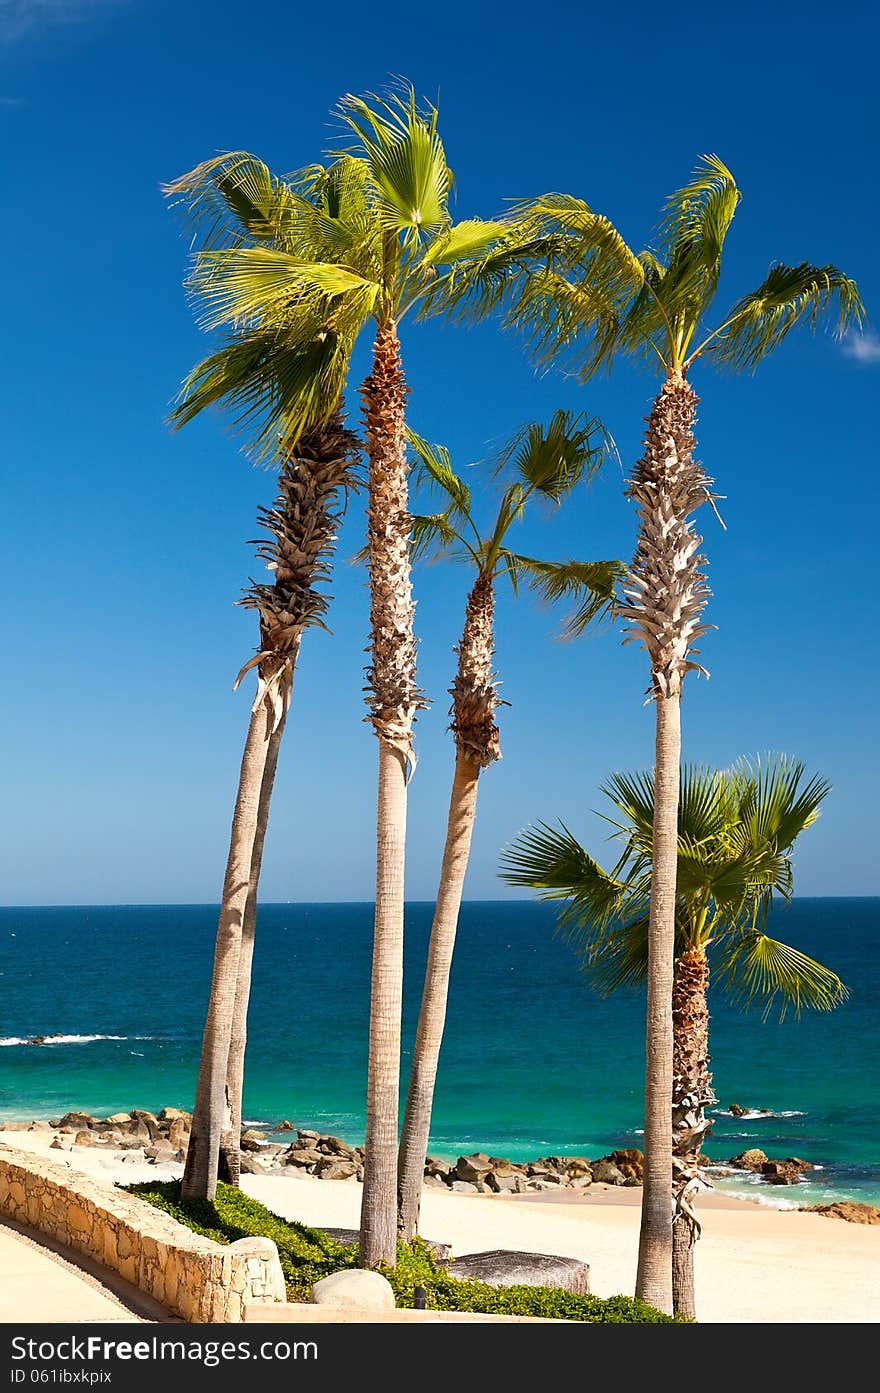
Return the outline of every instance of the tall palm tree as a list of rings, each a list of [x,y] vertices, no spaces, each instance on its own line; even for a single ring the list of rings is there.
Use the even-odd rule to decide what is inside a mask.
[[[424,699],[417,686],[409,548],[410,534],[404,430],[406,392],[398,327],[409,312],[442,309],[441,281],[453,268],[469,264],[510,235],[507,223],[470,219],[454,224],[449,209],[451,177],[437,126],[437,109],[419,106],[410,86],[385,98],[345,96],[338,110],[352,149],[333,153],[328,166],[314,166],[279,181],[255,157],[239,152],[201,166],[175,186],[205,228],[192,279],[208,327],[233,333],[235,350],[209,359],[190,377],[182,410],[187,414],[223,396],[235,401],[246,424],[257,419],[260,447],[297,437],[305,426],[328,419],[339,400],[354,343],[367,325],[373,329],[371,370],[362,387],[369,472],[368,538],[371,640],[367,703],[379,746],[376,907],[370,1014],[365,1172],[361,1227],[360,1261],[370,1267],[396,1258],[396,1185],[407,782],[414,766],[413,724]],[[232,239],[226,234],[230,215],[237,226]]]
[[[417,1229],[437,1069],[444,1028],[451,965],[475,819],[479,777],[484,769],[502,756],[494,713],[499,703],[493,670],[495,586],[505,576],[516,591],[523,582],[547,600],[572,599],[577,606],[566,627],[575,634],[608,611],[622,566],[616,562],[546,562],[510,550],[507,534],[535,500],[559,504],[583,478],[591,478],[602,464],[605,437],[598,422],[558,410],[546,427],[534,422],[519,432],[502,455],[500,470],[514,477],[503,492],[495,521],[485,535],[477,528],[469,485],[454,471],[448,451],[408,432],[422,480],[440,492],[444,505],[441,512],[413,517],[414,554],[436,551],[468,564],[477,573],[467,599],[463,632],[457,648],[457,672],[450,690],[456,757],[446,836],[398,1158],[398,1229],[403,1240],[410,1243]]]
[[[353,481],[354,440],[338,413],[330,422],[305,433],[278,473],[278,496],[273,508],[261,510],[261,521],[269,536],[258,546],[258,554],[275,574],[273,583],[252,583],[240,603],[259,612],[260,650],[238,677],[256,666],[259,681],[241,766],[215,949],[214,965],[182,1192],[187,1197],[213,1198],[221,1162],[224,1176],[237,1182],[244,1050],[258,887],[263,847],[279,750],[292,692],[293,677],[304,629],[323,624],[329,597],[317,587],[328,577],[339,518],[338,503]]]
[[[690,1196],[694,1171],[710,1124],[705,1108],[715,1102],[709,1065],[707,996],[711,958],[726,988],[746,1002],[761,1000],[767,1013],[778,1000],[783,1015],[788,1007],[831,1010],[847,993],[837,974],[766,933],[767,913],[776,894],[790,900],[793,888],[792,853],[797,837],[815,821],[830,785],[816,777],[804,779],[804,765],[779,755],[764,762],[741,761],[726,772],[686,767],[682,772],[678,814],[674,984],[673,995],[674,1066],[671,1115],[679,1193],[674,1226],[674,1298],[676,1312],[694,1318],[693,1243],[699,1231]],[[542,823],[520,835],[503,854],[504,878],[511,884],[535,888],[542,899],[568,901],[559,919],[562,932],[577,950],[590,980],[603,992],[643,983],[647,978],[655,788],[653,775],[614,774],[603,789],[615,808],[608,820],[623,845],[617,864],[606,873],[564,825],[554,828]]]
[[[207,328],[229,327],[227,341],[190,373],[171,421],[179,427],[218,403],[231,408],[257,459],[281,458],[276,503],[260,515],[269,535],[257,552],[274,572],[274,584],[253,584],[240,602],[260,612],[260,651],[238,677],[256,665],[259,682],[242,764],[215,951],[215,959],[183,1186],[188,1197],[213,1198],[218,1175],[237,1184],[244,1052],[259,877],[274,780],[303,627],[321,623],[328,599],[314,587],[327,577],[338,519],[337,504],[352,485],[356,440],[344,426],[339,404],[351,347],[351,330],[328,333],[317,290],[286,336],[253,315],[229,320],[217,309],[211,285],[216,260],[229,250],[264,246],[273,240],[275,223],[305,223],[307,214],[292,190],[252,156],[237,151],[208,161],[166,186],[165,191],[184,211],[195,235],[196,259],[189,285]]]
[[[628,641],[639,641],[648,652],[656,722],[653,844],[646,1035],[645,1172],[636,1292],[664,1312],[671,1309],[672,1206],[670,1199],[673,974],[677,808],[681,739],[680,706],[684,677],[693,669],[708,595],[693,513],[713,497],[711,480],[694,457],[697,397],[689,377],[695,364],[707,359],[728,370],[753,370],[800,322],[815,327],[833,312],[838,333],[861,321],[862,306],[856,284],[834,265],[774,264],[763,282],[711,323],[708,318],[720,280],[724,243],[741,196],[732,174],[716,156],[705,156],[689,182],[669,198],[653,249],[634,253],[611,222],[576,196],[545,194],[519,210],[520,238],[534,253],[529,270],[507,245],[490,251],[451,288],[459,304],[477,313],[504,302],[506,323],[528,335],[539,359],[573,367],[583,380],[622,356],[651,364],[663,378],[648,420],[643,453],[627,489],[637,509],[639,532],[622,614],[629,624]]]

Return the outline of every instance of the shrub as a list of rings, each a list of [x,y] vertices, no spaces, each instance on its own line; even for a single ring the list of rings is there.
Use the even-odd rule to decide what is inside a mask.
[[[305,1301],[314,1282],[333,1272],[357,1266],[358,1245],[342,1245],[323,1231],[281,1218],[233,1186],[218,1184],[215,1201],[182,1200],[178,1181],[135,1184],[126,1189],[165,1212],[195,1232],[225,1244],[248,1236],[270,1237],[277,1247],[290,1301]],[[391,1283],[398,1307],[413,1307],[416,1286],[424,1287],[429,1309],[548,1317],[593,1323],[671,1323],[672,1319],[637,1299],[620,1296],[605,1299],[571,1293],[557,1288],[518,1286],[498,1288],[477,1281],[455,1279],[438,1265],[426,1244],[417,1238],[411,1248],[400,1243],[396,1268],[380,1268]]]

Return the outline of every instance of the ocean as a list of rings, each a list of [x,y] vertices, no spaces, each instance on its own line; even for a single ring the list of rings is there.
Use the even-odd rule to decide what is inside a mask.
[[[555,913],[551,906],[511,901],[466,903],[462,910],[430,1149],[446,1158],[478,1148],[519,1160],[550,1154],[600,1155],[617,1146],[638,1145],[642,1123],[643,999],[637,991],[602,1000],[588,987],[570,950],[554,935]],[[210,974],[217,910],[211,905],[0,909],[0,1118],[52,1117],[74,1107],[103,1115],[134,1107],[191,1106]],[[880,966],[876,951],[880,898],[798,899],[774,915],[771,931],[835,968],[850,988],[849,1001],[832,1013],[763,1020],[759,1010],[742,1013],[716,987],[710,998],[712,1062],[719,1107],[706,1149],[719,1162],[753,1145],[774,1157],[801,1156],[823,1167],[797,1190],[726,1181],[718,1183],[779,1205],[846,1197],[880,1204],[880,1070]],[[349,904],[265,904],[258,919],[244,1113],[252,1121],[313,1126],[355,1142],[363,1139],[372,906]],[[406,912],[405,1053],[413,1040],[432,905],[414,902]],[[730,1104],[770,1114],[737,1119],[729,1114]],[[55,1038],[42,1046],[25,1043],[37,1035]]]

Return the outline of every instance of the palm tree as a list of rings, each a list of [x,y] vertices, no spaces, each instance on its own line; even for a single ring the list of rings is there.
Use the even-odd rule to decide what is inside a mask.
[[[174,186],[206,229],[191,280],[209,328],[231,331],[234,341],[190,376],[182,409],[185,416],[222,397],[235,402],[245,423],[259,421],[258,445],[265,449],[297,438],[305,426],[327,420],[338,404],[354,343],[367,324],[373,328],[372,367],[362,387],[369,472],[368,541],[371,641],[366,702],[379,744],[376,907],[370,1014],[365,1171],[359,1260],[368,1267],[396,1261],[396,1177],[402,976],[404,867],[407,785],[414,766],[412,727],[424,700],[417,684],[409,553],[410,533],[404,429],[406,390],[399,337],[399,324],[410,311],[433,312],[443,307],[442,274],[469,263],[509,236],[508,224],[471,219],[454,224],[448,207],[451,177],[437,127],[437,109],[418,105],[411,86],[386,98],[345,96],[338,111],[353,149],[334,153],[330,161],[279,181],[259,160],[240,152],[202,165]]]
[[[314,587],[327,577],[338,519],[337,504],[354,482],[355,439],[345,426],[338,406],[351,346],[350,334],[326,332],[316,291],[298,322],[285,337],[256,317],[234,319],[228,340],[190,373],[171,419],[177,427],[209,408],[220,403],[232,408],[258,458],[280,458],[276,505],[260,514],[270,538],[259,545],[258,554],[274,572],[274,584],[252,584],[240,603],[259,611],[260,650],[238,677],[256,665],[259,682],[243,757],[216,942],[214,966],[182,1193],[193,1198],[213,1198],[218,1175],[236,1184],[240,1170],[239,1152],[244,1051],[259,877],[274,780],[303,627],[322,623],[328,598]],[[200,309],[207,305],[206,328],[227,322],[217,311],[211,284],[215,260],[226,250],[263,246],[273,238],[273,218],[289,227],[307,217],[292,191],[254,157],[238,152],[207,161],[164,189],[184,210],[196,235],[197,255],[190,285]]]
[[[674,1039],[671,1119],[678,1190],[674,1234],[674,1295],[676,1313],[694,1317],[693,1244],[699,1231],[690,1196],[694,1169],[710,1124],[705,1108],[716,1101],[709,1068],[707,996],[711,958],[726,988],[747,1003],[760,999],[767,1013],[778,1000],[783,1016],[788,1006],[831,1010],[847,993],[836,974],[764,931],[773,896],[792,897],[792,851],[798,835],[814,822],[830,786],[818,777],[804,779],[804,765],[778,755],[764,763],[741,761],[726,772],[687,767],[682,772],[678,812],[674,990],[672,1006]],[[559,919],[562,933],[578,952],[590,980],[603,992],[644,983],[648,975],[655,785],[652,774],[613,775],[603,790],[615,808],[609,820],[623,845],[617,864],[606,873],[562,824],[558,829],[541,824],[524,832],[503,854],[504,878],[511,884],[535,888],[542,899],[568,901]]]
[[[273,583],[252,583],[240,603],[259,612],[260,650],[239,675],[239,681],[250,668],[257,667],[258,683],[241,768],[217,933],[213,974],[182,1191],[185,1197],[213,1198],[221,1160],[225,1178],[238,1182],[244,1045],[261,859],[279,750],[292,692],[293,677],[304,629],[323,624],[329,597],[316,587],[328,577],[338,523],[338,502],[353,482],[351,467],[356,442],[338,413],[330,422],[305,433],[278,473],[278,496],[273,508],[261,510],[261,521],[269,536],[258,546],[258,554],[275,574]]]
[[[470,488],[454,470],[448,451],[408,432],[422,479],[441,493],[445,506],[441,512],[413,517],[414,555],[437,550],[474,568],[476,576],[468,596],[455,678],[450,689],[456,757],[446,836],[398,1158],[398,1230],[404,1241],[411,1242],[417,1230],[438,1060],[443,1036],[451,965],[476,813],[480,772],[502,756],[494,713],[499,703],[493,671],[495,584],[505,576],[516,591],[522,582],[546,599],[570,598],[578,604],[566,627],[575,634],[608,611],[621,566],[618,562],[544,562],[512,551],[507,544],[508,533],[533,500],[544,499],[558,505],[583,478],[591,478],[603,462],[604,435],[598,422],[558,410],[546,427],[535,423],[519,431],[502,455],[500,468],[514,477],[502,495],[495,522],[484,537],[475,522]]]
[[[774,264],[763,282],[711,325],[707,321],[720,279],[724,243],[741,196],[732,174],[716,156],[705,156],[689,182],[669,198],[654,249],[634,253],[611,222],[574,196],[547,194],[520,208],[518,222],[521,243],[535,253],[528,269],[506,244],[458,276],[450,293],[465,310],[482,313],[506,299],[505,323],[527,334],[540,360],[572,366],[583,380],[623,355],[652,364],[663,378],[648,420],[644,451],[627,489],[639,516],[638,541],[621,611],[629,626],[627,641],[639,641],[648,652],[656,720],[655,781],[646,1040],[645,1171],[636,1292],[664,1312],[671,1309],[672,1207],[670,1201],[673,958],[674,948],[677,803],[681,745],[680,700],[685,674],[698,668],[696,643],[706,630],[702,615],[709,595],[692,514],[712,497],[712,483],[694,456],[697,397],[689,379],[693,365],[706,357],[728,370],[753,370],[801,322],[813,327],[834,311],[838,334],[861,322],[862,306],[856,284],[833,265]]]

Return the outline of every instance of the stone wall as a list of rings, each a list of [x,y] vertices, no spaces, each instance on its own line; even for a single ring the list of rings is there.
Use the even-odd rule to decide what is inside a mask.
[[[241,1322],[245,1306],[285,1301],[285,1287],[276,1246],[266,1238],[244,1239],[226,1246],[198,1235],[139,1198],[39,1157],[0,1145],[0,1212],[99,1262],[157,1300],[171,1312],[190,1322]]]

